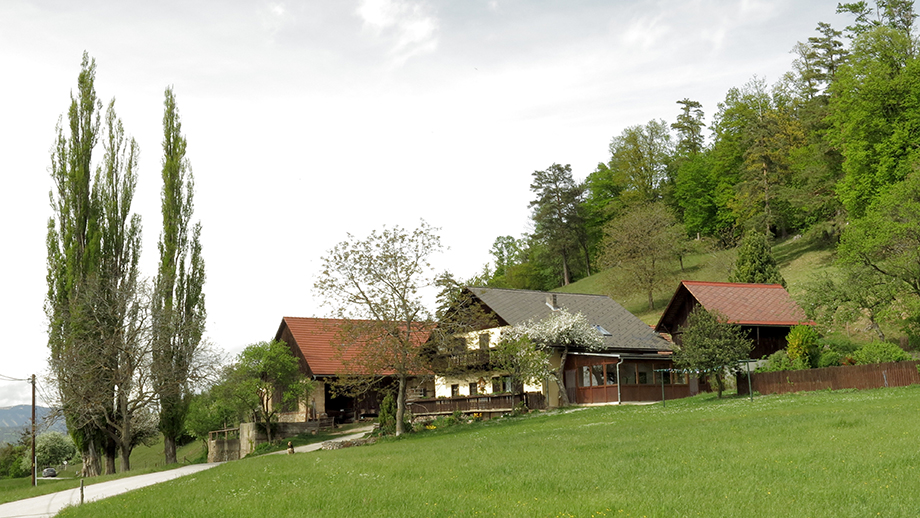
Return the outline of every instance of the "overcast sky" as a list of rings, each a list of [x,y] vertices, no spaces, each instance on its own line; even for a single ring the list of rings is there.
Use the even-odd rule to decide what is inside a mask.
[[[730,86],[741,86],[757,74],[772,84],[791,67],[793,45],[812,36],[819,20],[841,28],[850,21],[834,13],[837,0],[649,1],[433,1],[415,0],[301,1],[3,1],[0,5],[0,63],[3,71],[0,140],[3,160],[0,325],[0,374],[22,379],[46,371],[45,242],[51,184],[48,170],[55,123],[67,111],[85,49],[97,62],[96,89],[104,104],[115,97],[117,113],[142,150],[135,206],[144,223],[143,275],[155,276],[160,225],[159,200],[164,88],[173,85],[196,181],[195,218],[202,222],[207,276],[207,337],[232,355],[251,343],[272,338],[283,316],[326,316],[311,291],[321,257],[350,233],[361,237],[383,225],[413,228],[423,219],[437,228],[448,250],[434,260],[437,268],[468,279],[490,260],[488,251],[496,236],[529,232],[530,173],[555,163],[570,164],[577,179],[582,179],[609,157],[608,143],[626,127],[661,118],[673,123],[683,97],[701,101],[708,119]],[[29,386],[23,382],[0,382],[0,406],[29,403]]]

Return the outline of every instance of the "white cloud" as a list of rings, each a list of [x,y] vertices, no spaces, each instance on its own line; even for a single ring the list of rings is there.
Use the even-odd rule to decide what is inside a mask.
[[[671,31],[670,26],[662,21],[664,17],[662,14],[654,17],[643,16],[633,20],[623,35],[622,38],[625,43],[631,46],[640,46],[645,49],[651,49],[660,44],[667,36]]]
[[[364,27],[372,31],[379,37],[388,41],[391,45],[389,53],[394,65],[401,65],[413,56],[433,52],[437,47],[438,20],[427,12],[423,5],[419,3],[399,0],[362,0],[358,8],[357,13],[364,23]]]

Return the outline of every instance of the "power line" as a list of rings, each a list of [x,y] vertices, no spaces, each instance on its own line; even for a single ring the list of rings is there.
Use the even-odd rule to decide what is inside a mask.
[[[26,382],[32,382],[31,378],[28,378],[24,379],[16,378],[0,374],[0,381]]]

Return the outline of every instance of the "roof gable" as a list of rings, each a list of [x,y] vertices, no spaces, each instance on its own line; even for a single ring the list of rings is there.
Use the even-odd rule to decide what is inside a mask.
[[[656,329],[660,331],[674,328],[679,325],[680,309],[692,299],[708,311],[717,311],[733,323],[752,326],[793,326],[802,323],[812,323],[801,308],[789,295],[785,288],[778,284],[755,284],[693,281],[682,281],[661,317]]]
[[[350,321],[343,319],[302,317],[284,317],[274,339],[284,340],[296,355],[304,361],[307,374],[315,376],[332,376],[344,374],[350,370],[347,363],[364,352],[365,344],[361,342],[350,344],[346,350],[338,346],[342,343],[344,327],[349,323],[358,324],[372,321]],[[428,339],[428,330],[420,326],[420,330],[414,332],[413,337],[420,345]],[[374,375],[392,375],[393,371],[384,369],[386,372],[375,372]]]
[[[597,295],[476,287],[469,287],[468,289],[479,301],[496,315],[501,325],[516,325],[530,320],[539,321],[551,316],[552,312],[553,298],[557,308],[563,308],[572,313],[582,313],[591,325],[600,326],[609,332],[610,336],[604,335],[603,339],[608,350],[635,351],[671,351],[670,344],[637,317],[607,296]]]

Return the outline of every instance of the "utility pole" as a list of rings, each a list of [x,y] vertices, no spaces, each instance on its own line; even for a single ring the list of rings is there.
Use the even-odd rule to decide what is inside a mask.
[[[34,374],[31,376],[32,392],[31,439],[32,479],[32,486],[37,487],[36,460],[36,407],[35,403],[36,385],[36,377]]]

